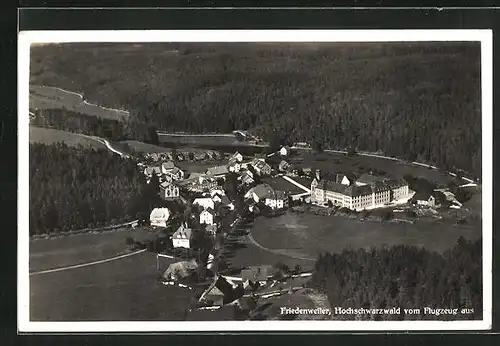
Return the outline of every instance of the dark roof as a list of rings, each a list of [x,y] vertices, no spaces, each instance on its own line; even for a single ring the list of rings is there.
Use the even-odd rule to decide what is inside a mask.
[[[370,174],[364,173],[359,177],[357,181],[362,183],[369,184],[382,181],[384,180],[384,178],[376,176]]]
[[[390,189],[390,187],[386,184],[383,182],[378,181],[380,182],[375,182],[371,185],[372,189],[373,192],[378,193],[376,192],[389,191]]]
[[[207,295],[218,296],[229,296],[232,294],[233,290],[232,286],[228,283],[226,279],[225,279],[221,276],[219,276],[216,282],[212,287],[207,293]]]
[[[400,179],[389,179],[384,182],[392,189],[398,188],[409,184],[402,178],[398,178]]]
[[[428,192],[416,192],[414,196],[413,195],[413,199],[418,200],[429,200],[432,195]]]
[[[335,192],[342,193],[346,190],[346,186],[339,183],[335,181],[325,179],[321,179],[318,183],[317,187],[321,189]]]
[[[352,185],[348,187],[345,190],[344,194],[353,197],[363,196],[370,195],[372,192],[372,186],[368,185],[359,186]]]

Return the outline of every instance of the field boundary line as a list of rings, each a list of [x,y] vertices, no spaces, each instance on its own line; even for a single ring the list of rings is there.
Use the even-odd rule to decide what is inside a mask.
[[[139,254],[144,252],[148,249],[143,249],[135,252],[117,256],[110,258],[91,262],[74,265],[66,267],[63,267],[45,270],[34,272],[29,273],[30,276],[37,275],[45,274],[62,271],[79,268],[95,265],[105,263],[124,258]]]
[[[316,261],[316,258],[306,257],[295,256],[283,253],[280,252],[280,251],[267,248],[258,243],[253,237],[250,231],[247,235],[247,237],[254,245],[263,250],[266,251],[279,255],[292,258],[295,259],[312,261]]]

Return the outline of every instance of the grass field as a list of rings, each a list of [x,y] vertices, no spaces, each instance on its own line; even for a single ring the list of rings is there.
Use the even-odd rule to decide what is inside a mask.
[[[481,237],[481,227],[459,226],[437,221],[427,222],[423,221],[412,224],[387,223],[374,221],[359,221],[337,216],[323,216],[308,214],[295,214],[290,212],[275,218],[260,218],[256,219],[251,232],[255,240],[260,244],[266,247],[289,255],[314,256],[326,252],[339,252],[348,247],[355,249],[376,246],[403,244],[418,246],[422,246],[429,250],[441,252],[453,246],[460,235],[468,239],[475,239]]]
[[[109,119],[120,120],[128,116],[128,113],[122,112],[115,110],[92,104],[86,103],[84,101],[79,95],[53,87],[45,86],[30,86],[30,90],[29,105],[30,109],[68,109],[80,113]]]
[[[159,273],[156,268],[156,255],[149,253],[143,253],[134,256],[98,265],[30,277],[30,318],[34,321],[72,321],[167,320],[184,320],[191,292],[177,287],[167,287],[156,283],[156,279]]]
[[[402,177],[407,174],[417,177],[421,177],[435,182],[438,184],[445,185],[453,180],[453,177],[447,175],[441,171],[429,169],[425,167],[412,164],[408,164],[392,160],[374,157],[358,155],[352,157],[339,153],[324,152],[320,154],[315,154],[308,152],[301,152],[291,160],[296,166],[303,168],[308,167],[314,170],[319,169],[325,172],[352,172],[356,173],[367,172],[371,170],[386,172],[387,176]]]
[[[43,321],[121,320],[184,320],[185,310],[190,296],[188,291],[180,288],[158,285],[155,280],[161,272],[156,269],[156,255],[147,252],[110,262],[63,271],[30,276],[30,312],[32,320]],[[145,239],[155,235],[144,231],[126,230],[96,234],[85,234],[46,240],[30,241],[30,270],[35,271],[66,266],[94,261],[115,256],[125,250],[125,237],[131,236],[137,239]]]
[[[89,234],[87,233],[62,237],[61,238],[30,240],[30,271],[35,272],[55,268],[69,266],[113,257],[126,251],[125,238],[132,237],[137,240],[151,239],[155,237],[154,233],[143,230],[137,230],[126,229],[99,233]]]
[[[69,132],[52,129],[42,128],[33,126],[29,126],[29,139],[30,143],[39,143],[50,144],[58,142],[63,142],[69,146],[79,146],[77,145],[90,146],[96,148],[102,149],[106,149],[106,146],[98,141],[73,133]]]

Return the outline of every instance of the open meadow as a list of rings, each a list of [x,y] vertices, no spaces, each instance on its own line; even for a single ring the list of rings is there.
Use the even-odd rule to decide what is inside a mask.
[[[63,142],[69,146],[76,146],[80,145],[85,146],[90,146],[94,148],[101,149],[106,149],[106,146],[100,142],[91,138],[86,137],[82,135],[70,132],[38,127],[30,126],[29,129],[29,143],[37,143],[50,144],[59,142]]]
[[[324,216],[308,214],[297,214],[289,212],[283,215],[273,218],[260,217],[256,219],[250,233],[257,243],[271,251],[291,257],[317,257],[320,253],[331,252],[339,252],[348,247],[354,249],[387,246],[401,244],[412,245],[425,248],[432,251],[442,252],[452,247],[460,236],[470,239],[476,239],[481,237],[481,227],[465,225],[461,226],[437,221],[418,221],[414,224],[371,221],[358,221],[339,216]]]
[[[144,252],[104,263],[98,263],[88,266],[30,276],[30,312],[32,320],[41,321],[138,320],[183,320],[186,313],[185,309],[190,298],[189,292],[181,288],[158,285],[155,279],[162,273],[156,269],[156,257],[153,253]],[[122,230],[110,232],[77,235],[58,238],[30,241],[30,272],[39,271],[97,261],[113,257],[126,252],[125,237],[134,237],[137,241],[155,238],[154,233],[143,230]],[[162,261],[163,269],[169,263]]]
[[[127,251],[125,240],[128,236],[138,240],[154,239],[156,233],[145,230],[120,229],[96,233],[85,233],[55,238],[30,240],[29,246],[30,272],[34,272],[56,268],[63,267],[100,260],[116,256]]]
[[[120,120],[128,116],[128,113],[124,111],[116,110],[93,104],[85,102],[85,100],[77,93],[70,91],[66,91],[55,87],[45,86],[30,86],[29,109],[67,109],[79,113],[109,119]]]
[[[156,279],[160,273],[156,268],[156,258],[154,254],[145,252],[140,254],[114,261],[86,267],[32,276],[30,278],[30,320],[35,321],[83,321],[158,320],[184,320],[187,313],[186,309],[190,300],[190,291],[182,288],[164,286],[157,283]]]

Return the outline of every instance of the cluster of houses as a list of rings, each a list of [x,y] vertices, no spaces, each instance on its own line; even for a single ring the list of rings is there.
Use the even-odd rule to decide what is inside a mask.
[[[221,153],[211,150],[204,151],[195,151],[197,152],[189,151],[169,151],[157,153],[146,153],[142,156],[144,161],[158,162],[160,163],[166,161],[185,161],[189,160],[192,161],[215,160],[220,160],[224,158]]]
[[[249,161],[244,162],[242,153],[237,152],[230,156],[226,164],[208,168],[204,173],[194,173],[188,174],[175,165],[173,161],[163,162],[160,166],[146,167],[143,171],[149,182],[154,175],[158,177],[160,184],[160,197],[165,200],[181,200],[185,203],[190,203],[201,211],[190,216],[196,218],[210,236],[215,237],[220,227],[220,222],[216,222],[219,206],[230,211],[235,209],[234,205],[220,185],[220,181],[226,179],[227,174],[236,173],[239,187],[247,186],[249,189],[255,181],[255,175],[264,176],[271,174],[271,166],[262,158],[255,158]],[[172,236],[173,247],[191,248],[191,242],[193,233],[186,223],[182,223]],[[157,227],[167,227],[168,221],[171,215],[167,208],[155,208],[151,213],[150,217],[151,225]],[[275,208],[282,208],[286,203],[282,194],[278,193],[273,199],[271,195],[267,196],[267,204]],[[183,189],[191,197],[189,201],[180,194]],[[262,199],[263,195],[257,185],[254,190]]]

